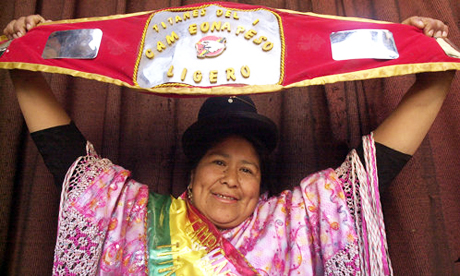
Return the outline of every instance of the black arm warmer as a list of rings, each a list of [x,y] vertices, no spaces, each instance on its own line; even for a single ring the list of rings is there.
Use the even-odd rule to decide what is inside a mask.
[[[86,155],[86,139],[72,121],[70,124],[46,129],[31,133],[31,136],[43,158],[46,165],[54,177],[55,182],[57,186],[61,187],[66,173],[69,168],[78,157]]]
[[[375,142],[376,152],[376,158],[379,182],[379,186],[380,190],[385,189],[399,173],[403,168],[407,162],[411,159],[411,155],[405,154],[390,148],[382,144]],[[365,164],[364,157],[363,148],[362,144],[356,149],[362,163]]]

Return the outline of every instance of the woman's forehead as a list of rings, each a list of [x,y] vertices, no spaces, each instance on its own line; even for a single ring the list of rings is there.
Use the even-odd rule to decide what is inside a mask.
[[[230,157],[231,154],[239,154],[251,157],[251,159],[255,159],[259,163],[259,157],[257,152],[253,144],[247,139],[241,136],[237,135],[230,135],[221,140],[210,148],[206,153],[206,155],[210,155],[217,154],[226,157]]]

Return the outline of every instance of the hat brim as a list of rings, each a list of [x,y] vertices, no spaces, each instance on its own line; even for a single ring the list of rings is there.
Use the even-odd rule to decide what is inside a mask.
[[[259,114],[251,112],[240,111],[240,112],[225,113],[206,117],[192,124],[184,133],[182,138],[183,150],[186,156],[190,159],[196,158],[203,145],[211,143],[220,137],[227,136],[232,134],[246,136],[250,136],[254,137],[265,146],[269,152],[273,151],[276,146],[278,138],[278,133],[276,125],[268,118]]]

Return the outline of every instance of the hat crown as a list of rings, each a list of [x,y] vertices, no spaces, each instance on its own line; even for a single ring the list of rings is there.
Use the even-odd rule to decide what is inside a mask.
[[[257,110],[254,103],[250,97],[242,95],[244,96],[220,97],[213,97],[209,98],[205,101],[200,109],[198,116],[199,120],[207,117],[221,114],[230,113],[248,112],[257,114]]]
[[[276,147],[278,132],[275,123],[267,117],[258,114],[254,103],[249,96],[233,96],[231,97],[216,97],[208,98],[202,105],[198,114],[198,120],[186,129],[182,137],[183,149],[186,156],[193,162],[202,157],[207,147],[220,138],[230,135],[250,136],[264,145],[269,153]]]

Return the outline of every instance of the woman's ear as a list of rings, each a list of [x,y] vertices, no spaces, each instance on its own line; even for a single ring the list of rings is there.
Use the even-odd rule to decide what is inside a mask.
[[[195,175],[195,170],[191,170],[190,173],[190,181],[188,186],[191,188],[193,188],[194,177]]]

